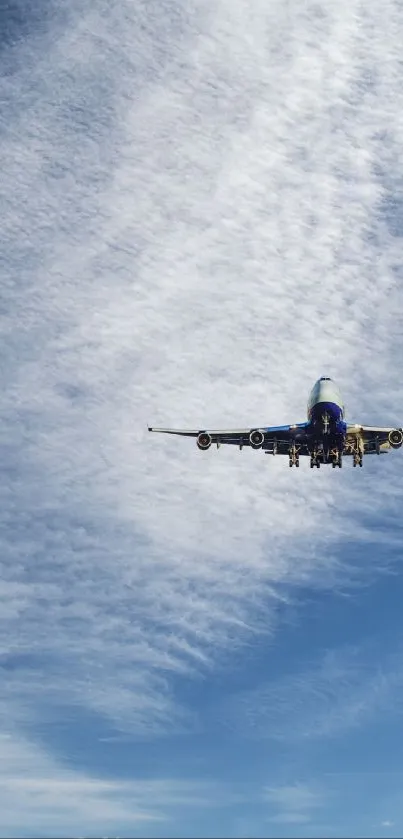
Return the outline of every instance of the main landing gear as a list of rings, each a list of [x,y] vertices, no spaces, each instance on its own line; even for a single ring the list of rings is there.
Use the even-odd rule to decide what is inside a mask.
[[[353,457],[353,467],[356,467],[358,464],[361,468],[363,465],[363,458],[364,448],[362,444],[359,439],[356,439],[352,453]]]
[[[335,450],[333,450],[331,457],[332,468],[336,468],[336,466],[337,466],[342,469],[343,462],[342,455],[342,451],[339,449]]]
[[[329,451],[328,449],[323,449],[316,450],[316,449],[311,452],[310,463],[310,468],[320,468],[322,463],[331,463],[333,468],[337,467],[342,468],[343,463],[342,450],[338,449],[333,449]]]
[[[320,469],[321,462],[320,453],[315,450],[311,453],[310,464],[310,468],[314,468],[314,466],[315,466]]]
[[[290,447],[289,452],[289,466],[291,469],[294,465],[298,468],[300,464],[299,461],[299,447],[298,447],[294,444]]]

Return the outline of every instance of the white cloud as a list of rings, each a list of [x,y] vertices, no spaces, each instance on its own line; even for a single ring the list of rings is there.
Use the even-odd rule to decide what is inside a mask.
[[[151,787],[145,796],[141,783],[128,783],[94,777],[60,766],[37,747],[24,740],[1,737],[0,741],[1,759],[0,778],[1,836],[17,836],[25,833],[28,825],[32,834],[39,832],[43,835],[81,835],[129,825],[135,833],[144,831],[146,822],[164,820],[164,812],[154,805]],[[156,783],[155,792],[160,792]]]
[[[382,214],[401,149],[400,40],[395,1],[363,10],[359,1],[318,4],[242,2],[148,7],[116,0],[104,8],[88,2],[43,50],[40,40],[22,46],[15,72],[4,79],[4,132],[0,147],[2,163],[3,351],[1,424],[3,463],[1,494],[1,647],[6,675],[4,716],[18,724],[35,724],[48,707],[63,701],[106,716],[116,728],[147,735],[189,722],[175,695],[175,676],[202,672],[254,631],[272,631],[276,624],[277,584],[325,585],[350,575],[334,556],[340,539],[358,540],[369,534],[360,516],[398,507],[399,459],[365,464],[369,475],[290,472],[282,462],[252,453],[222,450],[202,456],[189,442],[147,437],[146,423],[233,425],[303,419],[310,382],[323,370],[338,378],[353,411],[370,419],[378,392],[385,422],[401,420],[403,395],[394,375],[402,347],[396,315],[402,304],[397,272],[401,246]],[[381,473],[386,483],[373,496],[374,479]]]

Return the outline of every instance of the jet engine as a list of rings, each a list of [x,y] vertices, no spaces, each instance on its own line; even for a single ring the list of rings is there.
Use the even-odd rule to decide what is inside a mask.
[[[402,429],[395,429],[390,431],[388,437],[389,443],[392,447],[397,449],[401,447],[403,443],[403,433]]]
[[[262,431],[258,429],[255,429],[250,432],[249,438],[250,444],[252,448],[257,449],[261,448],[264,442],[264,435]]]
[[[205,450],[209,449],[212,443],[212,439],[210,435],[206,432],[200,432],[197,438],[197,445],[200,450]]]

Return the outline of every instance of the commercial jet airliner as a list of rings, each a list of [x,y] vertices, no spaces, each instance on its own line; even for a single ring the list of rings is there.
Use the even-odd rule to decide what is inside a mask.
[[[237,445],[241,449],[245,446],[263,450],[267,454],[288,455],[290,467],[299,467],[300,456],[309,456],[311,468],[331,463],[333,468],[342,466],[344,456],[351,456],[354,467],[363,465],[363,456],[369,454],[384,454],[389,448],[396,449],[401,448],[403,441],[403,428],[368,426],[357,424],[351,424],[345,421],[343,404],[340,392],[336,384],[329,377],[321,377],[315,384],[310,395],[307,408],[307,421],[291,425],[267,427],[255,427],[238,430],[183,430],[149,427],[149,431],[196,438],[198,448],[204,451],[209,449],[212,444],[216,444],[218,449],[221,444]]]

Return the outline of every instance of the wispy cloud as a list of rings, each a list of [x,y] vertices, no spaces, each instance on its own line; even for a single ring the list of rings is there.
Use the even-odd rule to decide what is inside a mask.
[[[59,765],[36,746],[24,740],[2,736],[0,740],[1,761],[0,778],[1,836],[24,836],[29,824],[30,835],[85,835],[130,826],[134,833],[143,832],[146,823],[164,821],[164,812],[155,807],[155,792],[162,793],[162,804],[166,803],[166,792],[175,792],[174,786],[170,781],[165,788],[156,782],[154,791],[151,783],[142,788],[142,783],[107,780],[87,775]]]
[[[44,750],[28,740],[10,734],[0,736],[1,765],[0,770],[0,804],[2,816],[0,832],[2,836],[23,836],[29,823],[31,835],[53,836],[58,835],[99,835],[112,830],[122,835],[153,835],[176,832],[178,813],[205,811],[210,808],[225,807],[224,788],[219,784],[203,780],[171,777],[135,778],[111,778],[104,772],[98,775],[79,771],[50,757]]]
[[[168,776],[156,773],[152,778],[137,774],[127,778],[124,773],[114,773],[113,778],[102,765],[99,772],[85,772],[53,757],[36,743],[14,733],[0,736],[0,800],[1,816],[0,836],[17,836],[26,835],[28,824],[30,834],[35,836],[96,835],[116,834],[122,836],[171,836],[183,831],[183,824],[199,824],[209,811],[220,818],[226,810],[243,799],[227,785],[213,778],[189,778],[172,773]]]
[[[365,648],[346,647],[327,652],[313,665],[279,678],[267,681],[254,690],[246,691],[234,699],[231,706],[226,705],[226,715],[229,725],[242,728],[250,735],[288,742],[339,736],[370,721],[378,711],[401,714],[402,674],[400,664],[401,656],[398,651],[380,656],[374,644]]]
[[[398,5],[392,0],[364,11],[358,2],[318,4],[214,3],[134,4],[117,0],[104,7],[89,1],[45,32],[36,30],[4,53],[1,208],[3,363],[1,369],[1,603],[0,646],[4,671],[4,722],[36,728],[39,718],[64,704],[98,714],[118,729],[147,737],[191,723],[194,711],[178,699],[177,679],[203,673],[254,632],[271,632],[276,626],[278,597],[286,597],[289,584],[325,585],[350,578],[348,564],[335,557],[340,538],[355,541],[369,535],[365,515],[397,507],[400,475],[397,461],[368,463],[368,475],[290,472],[277,459],[223,450],[202,456],[189,442],[147,438],[146,423],[233,425],[303,419],[310,382],[324,370],[340,380],[352,411],[370,421],[376,411],[371,394],[381,393],[382,420],[401,422],[403,393],[396,385],[396,358],[401,357],[402,340],[396,315],[402,303],[398,272],[401,245],[384,206],[394,199],[394,174],[400,151],[402,99]],[[386,491],[372,492],[378,469],[386,478]],[[314,696],[316,670],[304,695]]]

